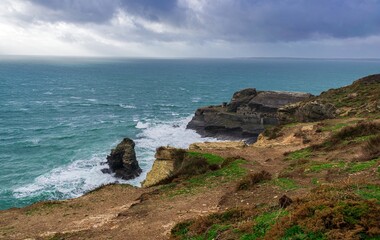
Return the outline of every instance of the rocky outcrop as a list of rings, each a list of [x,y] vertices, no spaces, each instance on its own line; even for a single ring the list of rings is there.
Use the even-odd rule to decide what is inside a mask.
[[[244,141],[238,141],[226,142],[222,141],[224,142],[200,142],[194,143],[189,146],[189,150],[192,151],[201,151],[220,150],[231,150],[242,149],[248,146]]]
[[[153,164],[151,171],[147,174],[146,178],[142,184],[143,187],[149,187],[154,185],[165,179],[171,175],[175,170],[179,166],[175,166],[184,158],[186,151],[182,149],[180,149],[169,147],[161,147],[157,148],[155,156],[156,159]]]
[[[320,101],[316,100],[316,101],[307,102],[305,103],[301,102],[287,105],[278,109],[278,118],[281,123],[300,122],[311,122],[334,118],[337,114],[337,108],[333,104],[329,103],[324,103]]]
[[[312,122],[339,117],[361,117],[376,116],[380,111],[380,102],[379,98],[380,94],[380,74],[372,75],[356,80],[350,85],[336,89],[331,89],[327,91],[323,92],[319,95],[295,104],[287,105],[278,109],[278,115],[280,122],[284,124],[294,122]]]
[[[233,140],[240,139],[245,139],[255,141],[256,137],[263,131],[266,125],[274,125],[278,124],[277,111],[279,107],[304,100],[311,97],[311,94],[303,93],[286,92],[264,91],[257,91],[253,87],[236,92],[233,96],[230,103],[217,106],[202,107],[197,110],[193,118],[189,123],[187,128],[195,130],[204,137],[215,137],[221,139],[229,139]]]
[[[133,140],[128,138],[124,138],[121,143],[118,144],[115,149],[111,149],[111,154],[107,158],[107,162],[110,168],[110,171],[115,173],[115,176],[127,180],[132,179],[140,175],[142,171],[136,159],[135,149],[134,151],[135,144]]]

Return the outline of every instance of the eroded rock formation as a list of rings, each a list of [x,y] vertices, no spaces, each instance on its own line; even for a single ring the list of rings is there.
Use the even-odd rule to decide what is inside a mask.
[[[143,187],[147,187],[152,186],[158,183],[171,175],[175,170],[177,168],[176,163],[180,162],[184,158],[185,152],[183,149],[181,149],[170,147],[161,147],[156,150],[155,158],[156,158],[153,165],[151,171],[147,175],[145,180],[142,184]]]
[[[265,91],[257,91],[253,87],[236,92],[233,96],[230,103],[217,106],[202,107],[197,110],[193,118],[189,123],[187,128],[196,130],[200,134],[205,137],[215,137],[221,139],[246,139],[254,141],[258,135],[264,130],[265,125],[274,125],[278,124],[277,111],[282,106],[304,100],[311,97],[313,95],[306,93],[285,92]]]
[[[124,138],[121,143],[118,144],[115,149],[111,149],[111,154],[107,158],[107,162],[110,168],[111,172],[114,172],[116,177],[121,178],[127,180],[132,179],[140,175],[142,171],[136,159],[135,149],[134,151],[135,144],[133,140],[129,138]]]

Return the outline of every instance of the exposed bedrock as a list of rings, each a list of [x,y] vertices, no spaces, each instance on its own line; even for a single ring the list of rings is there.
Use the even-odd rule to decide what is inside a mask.
[[[187,126],[187,128],[195,130],[204,137],[215,137],[221,139],[244,139],[254,141],[257,137],[264,129],[266,125],[274,125],[278,124],[277,109],[285,105],[302,101],[311,97],[313,95],[306,93],[287,92],[265,91],[257,91],[253,87],[236,92],[233,96],[230,102],[222,105],[204,107],[197,109],[194,116]]]
[[[142,171],[136,159],[135,148],[134,150],[135,144],[133,140],[129,138],[124,138],[121,143],[118,144],[115,148],[111,150],[111,154],[107,158],[107,162],[109,166],[111,172],[114,172],[116,177],[121,178],[127,180],[132,179],[140,175]]]

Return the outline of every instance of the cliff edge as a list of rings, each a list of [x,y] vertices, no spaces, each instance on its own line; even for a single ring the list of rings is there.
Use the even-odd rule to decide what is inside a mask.
[[[245,139],[253,143],[258,135],[265,130],[265,126],[278,124],[277,109],[285,105],[301,101],[309,98],[313,95],[306,93],[286,92],[264,91],[258,91],[253,88],[249,88],[238,91],[234,94],[230,102],[217,106],[210,106],[197,109],[194,116],[187,126],[187,128],[195,130],[204,137],[215,137],[219,139],[227,139],[232,140],[241,139]]]

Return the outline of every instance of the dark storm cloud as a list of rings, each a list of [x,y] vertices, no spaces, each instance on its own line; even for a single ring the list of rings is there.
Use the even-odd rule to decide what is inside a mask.
[[[109,21],[119,9],[128,11],[132,14],[138,15],[152,21],[159,21],[161,17],[169,17],[173,15],[177,9],[177,4],[176,0],[165,0],[161,1],[155,0],[30,0],[31,2],[49,9],[55,12],[56,14],[52,16],[50,20],[55,21],[60,21],[62,20],[72,22],[89,22],[100,23]]]
[[[308,40],[316,40],[330,38],[340,38],[365,37],[380,34],[380,0],[320,0],[316,1],[308,0],[208,0],[201,9],[194,9],[187,5],[174,0],[32,0],[30,1],[51,10],[51,14],[41,17],[44,21],[65,21],[80,24],[84,23],[107,24],[117,12],[121,10],[132,16],[136,16],[150,22],[157,22],[190,31],[193,36],[185,36],[192,40],[216,40],[258,42],[286,42]],[[177,34],[167,33],[150,33],[143,25],[135,24],[142,30],[136,32],[152,38],[162,39],[176,41]]]

